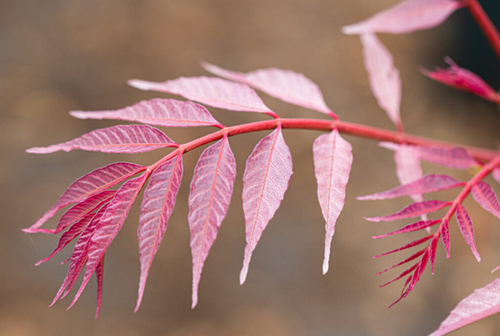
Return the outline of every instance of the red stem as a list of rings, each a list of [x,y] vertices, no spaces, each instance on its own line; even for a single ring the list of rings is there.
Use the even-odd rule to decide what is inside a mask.
[[[187,152],[209,143],[221,139],[224,135],[231,136],[247,133],[274,129],[280,124],[282,128],[297,129],[306,129],[324,131],[330,131],[334,128],[338,129],[340,133],[381,141],[384,141],[429,147],[430,146],[452,148],[460,145],[416,136],[353,123],[336,120],[312,119],[294,119],[278,118],[276,119],[249,123],[225,128],[214,132],[205,136],[181,145],[175,150],[148,168],[151,171],[155,169],[162,163],[167,161],[179,153]],[[488,162],[499,156],[500,152],[475,147],[465,146],[461,146],[474,158],[479,161]]]
[[[496,53],[498,58],[500,59],[500,35],[498,31],[491,21],[487,14],[477,0],[464,0],[465,5],[480,27],[487,38],[492,47]]]

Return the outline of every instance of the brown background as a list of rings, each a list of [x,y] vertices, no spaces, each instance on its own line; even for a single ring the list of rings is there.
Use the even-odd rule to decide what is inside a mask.
[[[375,273],[402,259],[404,255],[373,260],[372,256],[409,242],[409,236],[373,240],[369,237],[393,230],[404,223],[371,224],[362,218],[390,213],[408,204],[409,199],[381,202],[359,202],[354,197],[396,186],[392,153],[378,147],[375,142],[346,136],[354,148],[354,162],[344,211],[339,219],[333,243],[330,272],[321,276],[324,224],[316,198],[311,151],[312,141],[321,133],[312,131],[285,131],[285,137],[294,158],[294,172],[287,195],[255,251],[246,284],[240,287],[238,280],[244,249],[244,222],[241,207],[241,178],[247,156],[264,133],[244,135],[231,139],[239,170],[232,204],[205,267],[201,281],[199,305],[191,311],[191,261],[187,215],[188,186],[200,149],[186,155],[183,185],[164,240],[153,264],[141,309],[133,315],[138,286],[139,266],[136,235],[138,204],[107,253],[103,303],[100,319],[94,321],[95,283],[90,284],[75,307],[66,312],[70,298],[47,308],[63,279],[67,268],[58,264],[69,252],[37,268],[34,263],[51,253],[58,237],[22,234],[20,229],[34,223],[75,179],[96,168],[121,159],[148,165],[162,156],[161,152],[127,156],[77,151],[40,156],[23,153],[26,148],[64,142],[97,128],[115,125],[113,121],[81,121],[68,116],[69,110],[103,110],[120,108],[145,99],[169,96],[136,90],[125,84],[131,78],[161,81],[182,76],[208,75],[198,64],[206,60],[231,70],[246,71],[273,66],[302,72],[320,85],[328,104],[343,120],[394,129],[370,92],[358,37],[340,34],[341,26],[362,20],[397,1],[279,0],[232,1],[228,0],[10,0],[0,1],[0,215],[0,335],[385,335],[426,335],[435,329],[459,300],[496,278],[488,272],[500,263],[500,228],[498,220],[467,199],[465,203],[475,223],[477,244],[484,261],[477,264],[452,221],[452,257],[448,261],[440,244],[434,276],[427,270],[412,294],[390,310],[385,308],[398,297],[401,283],[381,289],[377,287],[398,272],[375,277]],[[499,63],[465,10],[461,10],[436,29],[401,36],[381,35],[381,39],[393,53],[403,81],[402,117],[408,132],[449,141],[492,148],[497,146],[500,118],[498,108],[475,97],[433,83],[415,70],[421,65],[431,69],[448,54],[463,66],[478,72],[497,88],[500,84]],[[263,95],[266,104],[285,117],[324,117],[318,113],[286,104]],[[497,315],[453,335],[499,335],[500,319]],[[259,120],[265,116],[212,109],[215,118],[228,125]],[[180,143],[211,131],[204,129],[170,129],[166,133]],[[450,172],[426,163],[425,172]],[[471,172],[453,173],[456,177],[467,179]],[[456,192],[436,196],[448,200]]]

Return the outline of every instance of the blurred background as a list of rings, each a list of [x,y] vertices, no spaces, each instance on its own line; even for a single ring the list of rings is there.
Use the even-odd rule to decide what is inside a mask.
[[[246,284],[240,287],[238,279],[245,245],[243,213],[241,209],[241,180],[246,159],[264,132],[230,138],[237,160],[238,172],[232,204],[203,270],[198,307],[191,311],[191,260],[187,214],[188,185],[201,148],[185,155],[183,185],[164,240],[155,258],[140,311],[134,314],[139,276],[137,229],[139,201],[134,207],[106,257],[102,315],[94,321],[96,284],[92,280],[77,304],[67,312],[68,298],[47,309],[68,270],[59,264],[71,253],[68,251],[37,268],[33,264],[51,253],[59,238],[40,234],[25,236],[20,230],[33,224],[58,198],[72,181],[92,170],[118,160],[150,165],[167,153],[159,151],[137,155],[114,155],[78,151],[40,156],[23,152],[26,148],[64,142],[95,129],[118,124],[113,121],[76,120],[68,115],[69,110],[113,110],[156,97],[172,97],[165,94],[138,91],[125,84],[131,78],[162,81],[179,77],[209,75],[198,65],[204,60],[231,70],[245,72],[260,68],[275,67],[302,72],[321,87],[327,103],[343,120],[390,129],[394,127],[371,95],[358,38],[341,34],[340,27],[362,20],[398,2],[394,0],[264,0],[242,1],[220,0],[4,0],[0,2],[0,264],[0,335],[173,335],[177,336],[206,335],[426,335],[435,329],[462,298],[496,278],[489,271],[500,264],[500,227],[498,220],[467,199],[465,204],[474,222],[478,248],[484,260],[478,265],[462,238],[454,220],[451,224],[452,256],[448,261],[439,245],[434,276],[427,270],[411,295],[391,309],[386,308],[399,296],[402,282],[380,289],[379,285],[399,274],[397,270],[375,278],[375,273],[405,258],[409,253],[372,260],[372,256],[403,245],[419,234],[373,240],[369,237],[392,231],[406,223],[369,223],[362,218],[395,212],[410,203],[410,199],[381,202],[358,202],[355,197],[397,186],[392,153],[377,146],[377,142],[345,136],[353,144],[354,160],[345,206],[336,226],[329,274],[322,276],[324,223],[317,200],[311,146],[320,132],[286,130],[284,135],[293,155],[294,171],[287,195],[255,250]],[[500,87],[500,64],[467,11],[462,8],[436,29],[396,36],[383,34],[380,38],[392,52],[403,81],[402,116],[407,132],[437,139],[498,149],[499,108],[481,99],[434,83],[419,73],[417,67],[435,68],[447,54],[463,67],[476,72],[496,88]],[[264,102],[283,117],[324,117],[320,113],[285,104],[263,95]],[[500,335],[500,316],[491,317],[452,335]],[[215,118],[228,125],[266,119],[261,115],[211,109]],[[178,142],[186,142],[212,130],[201,129],[167,129],[167,134]],[[460,179],[469,179],[471,172],[453,172],[425,163],[424,172],[450,173]],[[500,19],[499,1],[480,1],[493,18]],[[451,199],[457,191],[435,195],[440,199]],[[55,227],[57,216],[45,225]]]

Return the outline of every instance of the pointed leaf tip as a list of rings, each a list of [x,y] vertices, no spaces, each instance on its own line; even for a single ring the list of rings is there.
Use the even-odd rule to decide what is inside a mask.
[[[381,33],[402,34],[420,30],[433,28],[446,20],[448,16],[458,9],[464,6],[463,1],[447,0],[408,0],[399,3],[396,5],[380,12],[361,22],[343,27],[341,31],[345,34]]]
[[[166,231],[169,218],[173,210],[180,185],[183,171],[182,162],[182,155],[180,154],[160,165],[151,175],[150,181],[144,192],[144,197],[141,206],[141,211],[138,230],[139,247],[141,270],[139,282],[138,295],[135,311],[139,309],[143,296],[150,268]]]
[[[353,159],[351,145],[340,136],[338,130],[334,129],[331,133],[320,135],[315,141],[313,147],[313,153],[316,179],[318,184],[317,193],[323,216],[325,220],[325,243],[323,269],[323,274],[327,273],[330,254],[331,244],[335,229],[335,225],[344,205],[346,188]]]
[[[254,149],[247,161],[243,178],[243,207],[245,218],[245,228],[247,244],[245,248],[245,253],[242,271],[240,275],[240,284],[245,281],[252,254],[264,230],[280,205],[288,186],[289,180],[292,174],[292,159],[289,149],[284,140],[282,134],[281,127],[279,127],[261,140]]]
[[[192,309],[198,302],[198,288],[204,263],[217,236],[221,224],[227,212],[233,191],[233,187],[236,174],[236,162],[226,136],[205,150],[200,157],[196,166],[189,194],[189,210],[188,219],[191,235],[191,245],[193,269],[192,294],[193,302]]]
[[[256,70],[248,73],[242,73],[230,71],[208,63],[204,62],[202,64],[204,69],[211,73],[224,78],[245,84],[262,91],[274,97],[289,103],[312,109],[328,115],[334,115],[334,113],[327,107],[322,94],[318,86],[308,78],[302,74],[288,70],[284,70],[273,68]]]
[[[400,115],[401,91],[401,81],[398,69],[394,66],[393,57],[389,51],[374,34],[369,33],[361,35],[361,41],[363,46],[364,64],[369,76],[369,81],[371,89],[379,105],[387,114],[393,123],[400,129],[402,126]]]
[[[458,203],[456,211],[456,218],[465,241],[469,245],[474,256],[479,263],[481,258],[477,250],[475,242],[474,235],[473,226],[470,217],[464,207]]]
[[[430,336],[442,336],[465,326],[499,312],[500,310],[500,279],[496,279],[491,283],[484,287],[476,290],[470,295],[458,303],[458,305],[453,309],[449,315],[441,324],[438,330],[434,331]]]
[[[276,115],[263,102],[254,90],[243,84],[231,82],[220,78],[205,77],[190,77],[189,78],[181,77],[177,79],[159,83],[135,80],[129,81],[129,84],[140,89],[147,90],[151,90],[179,95],[187,99],[218,108],[234,111],[254,112],[265,113],[271,115]]]

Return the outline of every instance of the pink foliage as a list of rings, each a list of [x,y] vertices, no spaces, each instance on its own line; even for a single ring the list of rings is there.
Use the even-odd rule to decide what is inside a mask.
[[[480,206],[484,209],[488,211],[500,219],[500,205],[498,201],[497,197],[493,190],[487,183],[483,182],[479,182],[472,187],[472,193],[473,197]]]
[[[144,192],[144,196],[142,204],[138,230],[139,246],[141,268],[138,295],[135,311],[137,311],[141,303],[150,267],[167,228],[167,224],[174,207],[177,193],[181,183],[182,173],[183,169],[182,162],[182,155],[180,154],[162,164],[152,173],[150,181]]]
[[[382,33],[401,34],[435,27],[443,22],[456,10],[463,7],[463,2],[452,0],[408,0],[399,3],[392,7],[380,12],[369,18],[361,22],[343,27],[342,31],[346,34],[361,34],[378,32]]]
[[[243,178],[243,207],[245,218],[246,244],[243,266],[240,275],[240,285],[245,282],[252,254],[264,230],[280,205],[288,186],[288,182],[292,174],[292,161],[290,152],[288,146],[285,144],[280,127],[278,128],[259,142],[248,159],[246,165],[245,172]]]
[[[462,234],[466,242],[470,247],[473,254],[479,263],[481,258],[477,250],[474,238],[474,234],[472,222],[469,215],[465,209],[461,204],[457,204],[456,215],[457,221],[459,225]]]
[[[404,227],[396,231],[379,236],[375,236],[371,238],[378,239],[383,238],[389,236],[404,233],[419,231],[419,230],[432,226],[441,222],[441,220],[424,220],[426,221],[421,221],[411,224],[407,225]]]
[[[464,299],[452,310],[450,314],[441,324],[438,330],[434,331],[430,336],[441,336],[449,333],[462,327],[484,318],[497,313],[500,311],[500,279],[496,279],[491,283],[484,287],[476,290],[470,295]]]
[[[316,84],[302,74],[287,70],[283,70],[274,68],[257,70],[247,73],[242,73],[226,70],[211,64],[203,63],[205,69],[213,74],[235,81],[240,82],[255,88],[283,101],[308,108],[330,115],[334,114],[325,104],[322,93]]]
[[[102,168],[98,168],[73,182],[64,193],[52,208],[45,213],[36,223],[29,228],[22,231],[29,233],[40,232],[38,228],[46,222],[50,218],[54,216],[57,211],[71,204],[83,201],[89,197],[109,188],[137,173],[146,169],[146,167],[130,163],[122,162],[117,162]]]
[[[323,271],[324,275],[328,270],[328,265],[330,254],[331,241],[335,231],[335,225],[344,205],[346,188],[353,159],[351,145],[339,135],[338,130],[334,129],[331,133],[322,135],[317,138],[314,143],[313,148],[315,171],[318,187],[317,193],[323,216],[326,222],[325,227],[326,232]]]
[[[154,150],[159,148],[176,146],[177,144],[167,137],[164,133],[157,129],[146,125],[120,125],[102,129],[96,130],[86,134],[78,138],[67,142],[46,147],[37,147],[26,150],[29,153],[45,154],[55,152],[61,150],[68,152],[77,149],[92,151],[98,151],[108,153],[139,153]]]
[[[385,46],[379,40],[374,34],[369,33],[361,34],[361,40],[363,47],[364,63],[369,76],[369,80],[372,91],[380,107],[385,110],[388,116],[399,129],[402,127],[400,115],[401,89],[401,82],[399,72],[394,66],[392,56]]]
[[[112,119],[125,120],[166,127],[179,127],[210,126],[223,127],[220,123],[215,120],[207,109],[200,105],[190,102],[180,101],[172,99],[154,99],[147,101],[143,101],[131,106],[121,109],[113,111],[97,111],[93,112],[75,111],[69,112],[72,116],[82,119]]]
[[[458,67],[456,63],[449,57],[445,57],[445,61],[450,67],[447,69],[438,68],[434,71],[430,71],[423,69],[422,71],[425,75],[434,80],[441,83],[479,96],[491,101],[498,102],[499,100],[498,96],[494,89],[477,75],[463,68]]]
[[[429,174],[416,181],[379,193],[358,197],[356,198],[359,200],[377,200],[388,199],[417,194],[423,194],[443,190],[445,190],[463,185],[465,184],[447,175],[437,174]]]
[[[366,220],[374,222],[387,221],[391,221],[403,219],[420,216],[424,214],[428,214],[436,211],[450,205],[452,202],[445,202],[437,200],[430,200],[432,201],[427,201],[415,203],[405,208],[394,214],[386,216],[378,217],[365,218]]]
[[[236,164],[235,159],[226,136],[224,138],[206,149],[202,154],[195,168],[189,198],[189,213],[188,218],[191,234],[191,245],[193,264],[193,280],[192,309],[196,306],[198,299],[198,287],[204,263],[215,240],[222,221],[226,215],[231,199],[236,172]]]
[[[184,77],[160,83],[149,82],[140,80],[132,80],[128,83],[134,87],[143,90],[151,90],[170,93],[183,96],[187,99],[218,108],[236,111],[257,112],[269,114],[274,114],[262,101],[255,91],[244,84],[234,83],[220,78],[198,77],[184,78]]]

